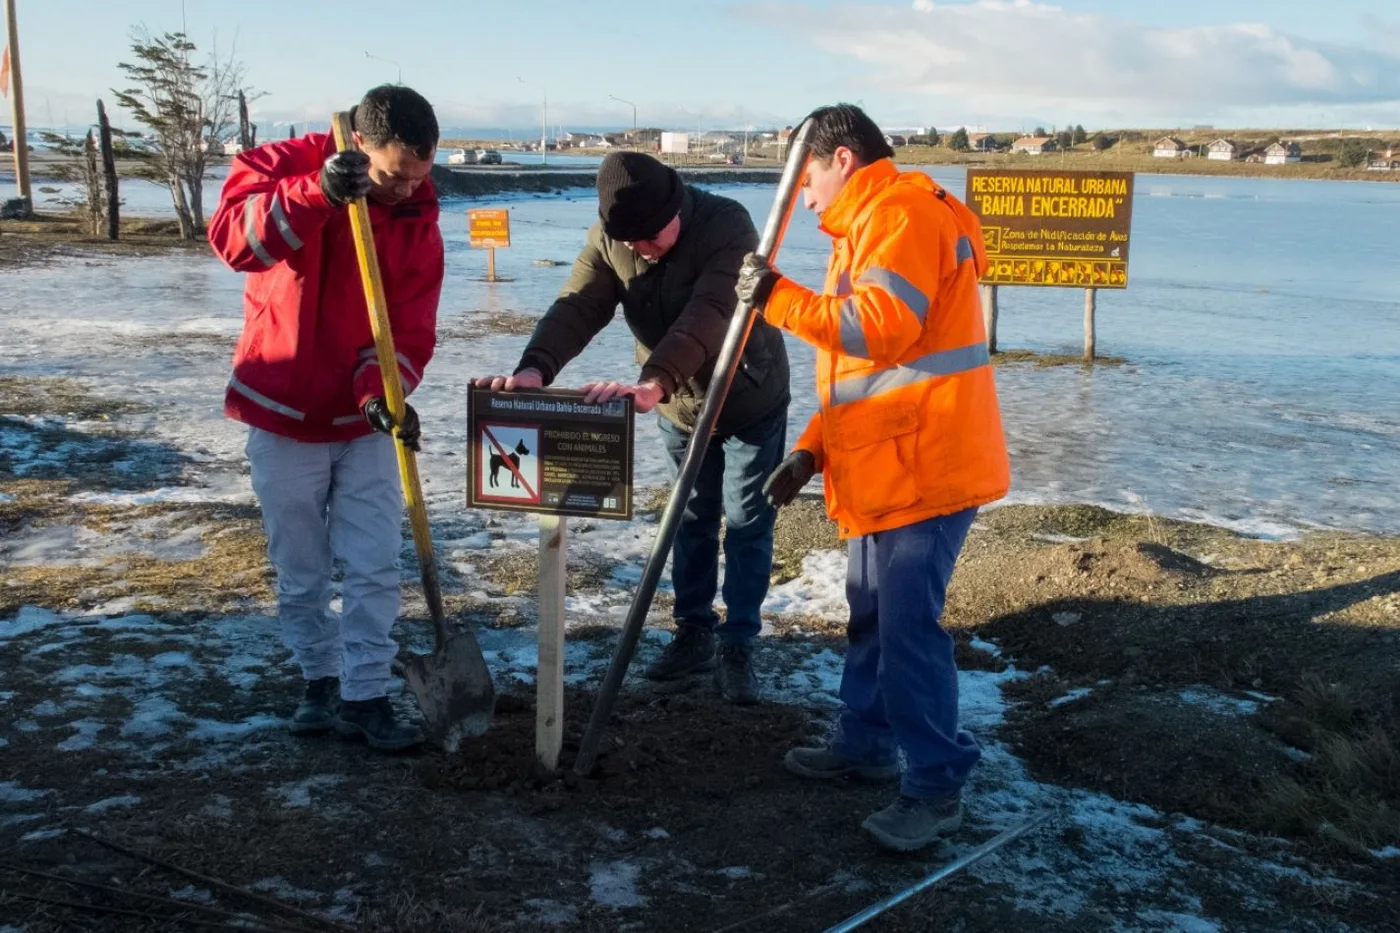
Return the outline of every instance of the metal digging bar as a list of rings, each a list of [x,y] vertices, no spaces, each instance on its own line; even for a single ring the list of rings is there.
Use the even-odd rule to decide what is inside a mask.
[[[742,353],[755,319],[754,308],[742,303],[735,311],[714,369],[717,377],[711,382],[669,500],[661,518],[656,538],[600,691],[572,771],[582,778],[592,772],[602,735],[612,711],[619,690],[631,662],[661,574],[713,432],[720,411],[735,378]],[[810,124],[805,122],[793,134],[777,195],[759,242],[758,255],[774,262],[795,204],[808,157]]]

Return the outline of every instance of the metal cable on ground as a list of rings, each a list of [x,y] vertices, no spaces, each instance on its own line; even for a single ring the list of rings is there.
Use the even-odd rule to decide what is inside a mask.
[[[1010,842],[1017,839],[1042,825],[1052,818],[1054,812],[1046,812],[1017,827],[1007,830],[963,856],[942,867],[915,884],[843,921],[827,929],[824,933],[848,933],[859,928],[879,915],[931,887],[940,881],[986,857]]]
[[[132,849],[83,829],[73,827],[72,832],[111,850],[175,873],[200,883],[273,909],[283,911],[338,933],[355,933],[352,929],[337,922],[275,899],[270,898],[165,861],[155,856]]]

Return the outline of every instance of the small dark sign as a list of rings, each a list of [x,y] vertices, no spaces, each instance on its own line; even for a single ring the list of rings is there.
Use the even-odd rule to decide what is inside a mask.
[[[582,391],[551,389],[496,392],[473,386],[469,393],[468,418],[469,442],[467,478],[467,507],[629,520],[633,517],[633,410],[630,398],[603,403],[585,404]]]

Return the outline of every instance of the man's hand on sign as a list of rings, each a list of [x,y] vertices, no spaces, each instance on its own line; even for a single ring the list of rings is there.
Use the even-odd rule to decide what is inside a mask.
[[[630,396],[633,400],[635,411],[640,414],[648,413],[660,403],[665,394],[664,389],[653,380],[634,385],[617,382],[602,382],[585,384],[582,389],[585,393],[584,402],[589,404],[607,402],[619,397]]]
[[[533,368],[524,368],[510,376],[490,376],[473,379],[473,386],[487,388],[493,391],[510,391],[518,389],[540,389],[543,384],[543,374]]]

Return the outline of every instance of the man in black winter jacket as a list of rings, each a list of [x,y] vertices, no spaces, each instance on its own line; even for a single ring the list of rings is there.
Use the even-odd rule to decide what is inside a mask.
[[[683,184],[677,172],[642,152],[609,154],[598,172],[599,220],[591,229],[564,288],[538,324],[513,375],[475,380],[498,391],[545,386],[613,319],[619,304],[636,340],[640,373],[636,381],[585,385],[590,402],[630,395],[639,414],[657,408],[663,441],[675,471],[679,468],[735,307],[735,285],[743,256],[757,248],[757,234],[748,213],[739,203]],[[646,675],[660,681],[713,669],[722,694],[733,703],[752,703],[758,699],[751,655],[772,566],[774,510],[761,492],[765,479],[781,462],[785,449],[789,383],[788,359],[781,332],[761,320],[756,321],[678,530],[673,552],[676,636]],[[725,518],[725,621],[715,612],[721,515]]]

